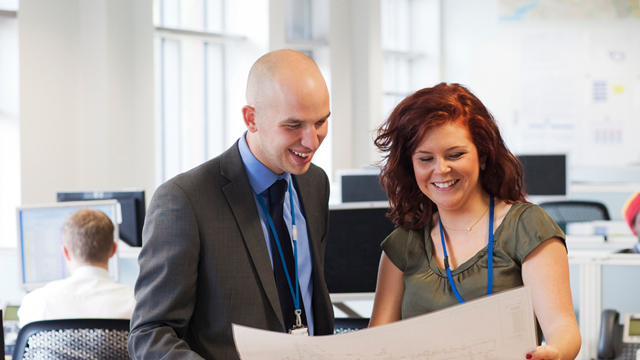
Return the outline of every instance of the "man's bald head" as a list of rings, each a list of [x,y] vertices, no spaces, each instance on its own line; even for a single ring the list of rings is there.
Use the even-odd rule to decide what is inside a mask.
[[[330,114],[330,103],[328,90],[324,79],[316,64],[307,56],[295,50],[278,50],[267,54],[256,61],[249,74],[246,96],[248,104],[242,108],[243,117],[248,130],[246,137],[247,143],[254,156],[264,165],[277,175],[286,172],[293,174],[303,174],[309,168],[312,158],[328,132],[328,118]]]
[[[253,65],[249,73],[246,91],[246,98],[247,104],[255,108],[257,112],[261,112],[265,110],[265,104],[269,102],[271,96],[276,90],[274,87],[284,86],[296,88],[297,83],[304,82],[308,79],[321,82],[326,89],[326,84],[322,75],[318,67],[314,61],[306,55],[298,51],[287,49],[283,49],[270,52],[259,58]]]

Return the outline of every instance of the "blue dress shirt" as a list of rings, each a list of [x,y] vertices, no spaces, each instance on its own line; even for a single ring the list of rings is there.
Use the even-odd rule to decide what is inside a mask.
[[[288,183],[294,179],[286,172],[280,175],[275,174],[257,159],[252,153],[247,144],[245,132],[239,141],[239,151],[248,175],[249,180],[254,193],[254,197],[260,218],[263,231],[271,262],[273,267],[272,252],[278,249],[271,249],[269,238],[270,229],[265,215],[261,206],[258,201],[257,196],[262,196],[265,203],[269,204],[268,193],[268,188],[279,179],[285,179]],[[312,265],[308,235],[306,221],[302,213],[299,199],[293,182],[290,187],[293,193],[294,213],[296,221],[298,240],[297,249],[298,271],[299,284],[307,318],[310,336],[314,334],[312,305],[313,283],[311,276],[312,270]],[[290,235],[292,232],[291,209],[289,198],[289,189],[285,192],[284,213],[284,219]]]

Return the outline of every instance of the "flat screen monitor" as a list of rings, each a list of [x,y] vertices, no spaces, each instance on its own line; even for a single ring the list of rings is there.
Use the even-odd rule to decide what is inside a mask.
[[[519,155],[518,158],[522,165],[524,170],[525,191],[527,192],[529,199],[535,202],[567,199],[569,194],[569,180],[566,154],[527,154],[525,155]]]
[[[329,292],[334,300],[334,294],[371,293],[375,292],[378,267],[382,251],[380,244],[395,228],[394,224],[387,218],[388,204],[368,207],[354,206],[356,204],[343,204],[330,207],[330,215],[329,230],[325,252],[325,276]]]
[[[132,191],[98,191],[76,192],[57,192],[57,202],[115,199],[119,202],[122,212],[122,222],[120,226],[119,238],[127,244],[134,247],[138,247],[142,246],[142,231],[146,212],[145,207],[146,205],[145,200],[144,191],[140,190]]]
[[[368,202],[389,201],[386,193],[380,184],[379,179],[379,169],[355,169],[351,170],[340,170],[336,172],[339,177],[341,193],[341,203],[362,202]]]
[[[16,214],[18,241],[18,255],[20,267],[19,273],[21,288],[27,292],[43,286],[51,281],[66,278],[69,274],[62,251],[62,228],[65,220],[72,213],[83,208],[89,208],[101,211],[109,217],[114,225],[114,239],[117,239],[119,213],[117,200],[104,200],[102,201],[55,203],[49,204],[23,206],[16,208]],[[119,266],[117,252],[109,261],[109,272],[112,279],[119,282]]]

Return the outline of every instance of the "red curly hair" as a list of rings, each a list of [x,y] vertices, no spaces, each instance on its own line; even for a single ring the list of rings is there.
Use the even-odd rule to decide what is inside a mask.
[[[462,85],[441,83],[433,87],[420,90],[409,96],[399,103],[388,118],[377,131],[377,136],[374,142],[378,149],[385,154],[381,164],[380,182],[389,197],[390,209],[388,216],[397,226],[409,229],[419,229],[425,227],[430,221],[437,207],[420,189],[416,181],[412,161],[412,155],[427,133],[432,129],[449,123],[458,122],[468,128],[480,159],[486,158],[486,169],[480,172],[479,180],[484,190],[507,203],[525,200],[523,168],[518,160],[506,147],[495,120],[478,98]]]

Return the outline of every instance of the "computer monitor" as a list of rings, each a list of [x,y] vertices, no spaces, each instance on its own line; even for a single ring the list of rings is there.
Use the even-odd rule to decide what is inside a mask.
[[[134,247],[138,247],[142,246],[142,231],[146,212],[145,208],[146,206],[144,192],[143,190],[135,190],[131,191],[98,191],[76,192],[57,192],[57,202],[115,199],[119,202],[122,212],[122,222],[120,226],[119,238],[127,244]]]
[[[336,172],[340,182],[341,200],[342,203],[360,202],[367,202],[388,201],[388,196],[380,184],[379,179],[380,169],[353,169],[345,170],[343,169]]]
[[[42,286],[51,281],[65,278],[70,275],[61,249],[62,241],[62,228],[65,220],[72,213],[83,208],[89,208],[101,211],[109,217],[114,225],[114,239],[117,239],[119,218],[118,204],[116,200],[104,200],[102,201],[55,203],[48,204],[23,206],[16,208],[16,217],[17,225],[20,286],[23,290],[28,292]],[[117,282],[119,279],[119,265],[117,253],[109,261],[109,276]]]
[[[567,156],[566,154],[523,154],[517,156],[523,167],[524,171],[525,190],[528,195],[530,201],[536,202],[560,200],[567,199],[569,195],[569,183]]]
[[[364,206],[353,204],[342,204],[330,207],[330,215],[329,230],[325,252],[325,276],[328,289],[332,295],[332,299],[337,299],[336,294],[371,293],[375,292],[378,267],[382,251],[380,244],[395,228],[394,224],[387,218],[388,204],[375,204],[371,206]]]

